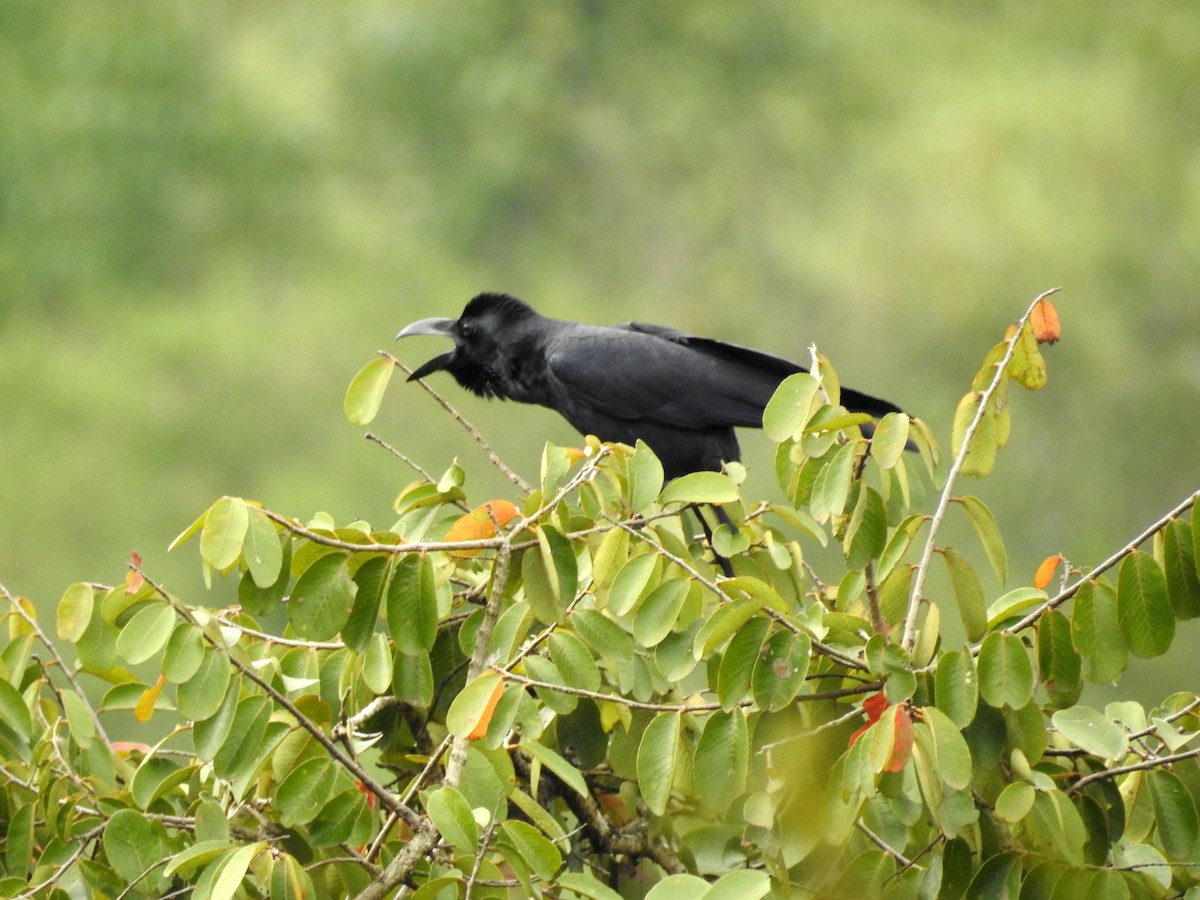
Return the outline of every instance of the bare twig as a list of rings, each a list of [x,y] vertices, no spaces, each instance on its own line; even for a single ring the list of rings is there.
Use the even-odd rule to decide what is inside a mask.
[[[992,381],[980,396],[975,415],[964,433],[959,451],[951,466],[935,512],[931,520],[929,532],[923,552],[915,573],[904,624],[902,647],[907,651],[911,651],[915,643],[917,624],[926,580],[935,548],[937,535],[952,497],[955,482],[964,464],[974,435],[987,412],[992,398],[1007,375],[1007,367],[1013,356],[1023,328],[1038,303],[1061,289],[1053,288],[1038,296],[1018,321],[1001,360],[997,364]]]
[[[1173,520],[1200,501],[1200,490],[1188,497],[1178,505],[1085,575],[1022,619],[1005,629],[1005,633],[1017,633],[1036,623],[1045,612],[1056,608],[1075,596],[1079,589],[1116,565],[1143,543],[1165,527]]]
[[[1068,794],[1076,793],[1086,785],[1093,782],[1117,777],[1124,774],[1166,766],[1179,761],[1200,757],[1200,748],[1195,748],[1191,750],[1171,755],[1143,760],[1140,762],[1098,771],[1081,777],[1068,788]]]
[[[478,430],[452,405],[421,378],[418,382],[422,388],[466,430],[483,450],[493,464],[514,484],[525,493],[531,493],[534,488],[506,464],[499,456]],[[380,355],[386,358],[409,375],[414,372],[397,358],[386,351],[379,351]]]
[[[97,713],[93,708],[71,668],[67,666],[55,647],[35,620],[25,610],[18,600],[4,585],[0,583],[0,593],[4,598],[33,631],[49,653],[84,705],[94,723],[98,735],[110,753],[112,752],[111,742]]]

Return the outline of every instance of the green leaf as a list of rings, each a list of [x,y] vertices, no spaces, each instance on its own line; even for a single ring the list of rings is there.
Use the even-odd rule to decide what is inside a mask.
[[[344,400],[344,411],[347,418],[354,425],[363,426],[371,422],[377,414],[394,367],[392,360],[386,357],[378,357],[361,368],[349,384]]]
[[[294,586],[287,606],[289,623],[300,638],[313,641],[328,641],[338,634],[349,618],[357,588],[349,573],[347,556],[342,553],[330,553],[319,557],[300,575]]]
[[[701,877],[685,873],[681,873],[669,876],[657,882],[645,896],[645,900],[702,900],[706,900],[710,884]]]
[[[728,872],[720,877],[703,896],[704,900],[760,900],[771,892],[771,880],[766,871],[751,869],[741,869]],[[696,900],[696,895],[692,893],[692,900]]]
[[[749,691],[753,674],[769,624],[765,616],[759,616],[749,621],[734,635],[720,661],[717,680],[717,697],[725,711],[733,710]]]
[[[91,619],[94,602],[94,591],[90,585],[79,582],[68,587],[59,602],[56,620],[57,634],[60,640],[70,643],[76,643],[83,635]]]
[[[213,759],[214,772],[220,777],[228,781],[235,780],[257,761],[260,748],[267,731],[273,706],[269,698],[262,696],[247,696],[239,701],[229,730],[220,748]]]
[[[822,467],[814,482],[810,507],[811,514],[819,523],[827,522],[831,516],[839,516],[844,512],[853,481],[853,474],[855,458],[854,445],[847,443],[836,451],[831,461]]]
[[[1110,761],[1116,760],[1124,755],[1128,747],[1128,734],[1103,714],[1089,707],[1079,705],[1056,711],[1051,718],[1055,729],[1077,747]]]
[[[712,713],[707,720],[696,748],[693,769],[695,773],[695,792],[700,802],[715,814],[721,815],[731,802],[744,790],[747,776],[749,748],[746,718],[741,710],[735,709],[729,712],[719,710]]]
[[[112,814],[105,826],[103,841],[105,854],[114,871],[127,885],[142,877],[155,864],[166,862],[167,844],[162,826],[144,817],[142,813],[129,809],[121,809]],[[147,889],[156,882],[154,878],[138,882]]]
[[[261,509],[248,507],[248,524],[242,548],[243,555],[254,583],[261,589],[269,588],[278,580],[283,562],[283,552],[279,534],[273,523]]]
[[[981,646],[978,662],[978,671],[981,695],[989,705],[998,708],[1006,705],[1016,710],[1022,707],[1031,699],[1034,683],[1033,668],[1027,651],[1021,639],[1015,635],[997,632],[987,634]]]
[[[1165,573],[1169,600],[1176,619],[1187,620],[1200,616],[1200,579],[1194,554],[1192,527],[1188,522],[1174,520],[1155,535],[1155,551]]]
[[[20,692],[6,680],[0,677],[0,721],[10,727],[23,741],[27,741],[31,738],[33,725],[31,713]]]
[[[427,554],[409,554],[397,560],[387,592],[387,607],[388,627],[398,649],[409,655],[428,653],[433,647],[437,637],[438,607],[433,562]]]
[[[166,644],[174,629],[177,621],[174,609],[167,603],[153,603],[138,611],[121,630],[118,636],[116,646],[118,655],[132,665],[140,664],[156,654]]]
[[[638,607],[634,623],[634,638],[645,648],[655,647],[674,627],[692,583],[688,578],[676,578],[667,580],[654,589]]]
[[[1088,836],[1077,809],[1063,791],[1052,790],[1045,792],[1037,792],[1032,809],[1022,824],[1035,846],[1043,848],[1071,866],[1078,867],[1084,864],[1083,848]]]
[[[164,869],[163,873],[167,878],[177,874],[187,874],[206,865],[213,860],[231,850],[233,845],[227,840],[207,840],[196,843],[173,856]]]
[[[995,806],[996,817],[1009,824],[1014,824],[1022,820],[1032,808],[1036,792],[1032,785],[1024,781],[1019,781],[1008,784],[997,799]]]
[[[987,629],[993,629],[1011,617],[1015,617],[1028,610],[1046,603],[1049,598],[1044,591],[1027,587],[1021,587],[1013,590],[1003,595],[990,606],[987,611]]]
[[[664,479],[664,472],[662,464],[650,448],[642,441],[638,439],[634,453],[627,462],[627,475],[629,482],[629,510],[634,513],[643,512],[654,503],[663,487]],[[614,529],[614,532],[621,532],[623,529]]]
[[[1200,820],[1192,794],[1177,775],[1165,769],[1154,769],[1146,772],[1146,780],[1155,815],[1155,823],[1159,840],[1168,857],[1177,860],[1190,859],[1200,833]]]
[[[552,880],[562,865],[562,856],[558,849],[532,825],[519,820],[506,820],[501,823],[501,828],[505,835],[512,843],[521,857],[542,880],[548,882]]]
[[[196,722],[204,720],[215,714],[223,702],[231,677],[230,665],[224,655],[213,649],[206,648],[200,665],[192,677],[177,687],[177,706],[181,716]]]
[[[1037,625],[1038,666],[1041,680],[1055,706],[1064,707],[1074,704],[1079,698],[1082,689],[1081,660],[1072,643],[1070,623],[1064,614],[1055,608],[1043,613]]]
[[[659,816],[664,815],[673,784],[681,734],[681,714],[673,712],[658,713],[645,729],[638,748],[636,767],[638,780],[643,799],[650,811]]]
[[[979,694],[978,679],[972,656],[967,652],[951,650],[944,652],[938,662],[935,678],[936,706],[960,728],[966,728],[975,718]]]
[[[342,638],[348,648],[359,653],[365,651],[377,625],[379,610],[384,598],[389,571],[389,560],[381,555],[365,560],[355,572],[353,578],[356,588],[354,602],[349,618],[341,631]]]
[[[1153,558],[1144,552],[1135,550],[1122,563],[1119,570],[1117,589],[1117,609],[1120,628],[1132,654],[1144,658],[1159,656],[1168,650],[1175,634],[1175,621],[1168,597],[1165,576]]]
[[[470,805],[462,793],[452,786],[442,786],[430,792],[426,801],[426,811],[441,835],[445,838],[448,843],[461,853],[473,855],[477,852],[479,839],[478,827]]]
[[[606,661],[621,664],[630,663],[634,654],[634,643],[628,633],[609,617],[598,611],[587,609],[576,609],[571,616],[571,624],[582,639]]]
[[[775,443],[781,443],[797,433],[810,417],[819,386],[818,380],[810,373],[795,373],[785,378],[776,389],[763,412],[763,429],[767,437]]]
[[[301,763],[289,772],[278,785],[275,799],[279,808],[281,824],[288,827],[307,824],[313,820],[337,787],[337,766],[328,756],[318,756]]]
[[[978,641],[987,630],[987,611],[982,587],[971,565],[964,555],[952,547],[945,547],[941,552],[948,569],[958,608],[965,632],[970,642]]]
[[[908,415],[892,412],[885,415],[877,424],[871,440],[871,454],[880,468],[886,470],[894,468],[901,460],[907,444],[910,424]]]
[[[559,887],[590,900],[621,900],[621,896],[616,892],[587,872],[567,872],[559,876],[556,880]]]
[[[1002,585],[1007,580],[1007,552],[1001,533],[994,517],[986,505],[975,496],[965,496],[959,500],[966,512],[993,569]]]
[[[424,653],[412,655],[396,652],[393,666],[393,691],[398,699],[420,708],[428,708],[433,701],[435,687],[430,655]]]
[[[545,746],[534,741],[525,740],[520,743],[520,749],[532,758],[538,761],[552,772],[569,787],[581,796],[589,796],[589,789],[582,774],[578,769],[556,752]]]
[[[204,658],[204,643],[202,631],[188,622],[180,622],[174,629],[165,647],[162,663],[162,674],[170,682],[177,684],[187,681],[194,675]]]
[[[1027,319],[1016,339],[1014,351],[1008,366],[1008,374],[1024,387],[1030,390],[1040,390],[1047,384],[1047,366],[1040,352],[1031,321]]]
[[[222,571],[233,565],[241,553],[249,522],[248,509],[244,499],[226,496],[215,502],[206,515],[201,533],[200,548],[202,559],[215,570]]]
[[[573,601],[578,587],[578,574],[576,557],[570,541],[552,526],[545,525],[538,528],[536,533],[543,565],[557,605],[564,606]]]
[[[624,616],[635,607],[649,583],[657,558],[654,553],[646,553],[630,559],[621,569],[615,578],[608,594],[607,603],[614,615]]]
[[[1119,625],[1116,593],[1104,582],[1089,582],[1081,585],[1074,599],[1071,621],[1073,643],[1088,665],[1087,678],[1095,683],[1110,684],[1115,682],[1127,665],[1128,649]]]
[[[846,536],[843,544],[848,566],[851,570],[860,571],[869,563],[877,559],[884,550],[887,540],[887,514],[882,496],[872,488],[868,487],[860,492],[859,497],[846,530]]]
[[[664,506],[674,502],[689,504],[694,503],[722,504],[736,501],[739,497],[738,485],[728,476],[721,472],[700,471],[690,473],[672,480],[663,490],[659,498],[660,504]]]
[[[392,651],[386,635],[376,632],[370,637],[363,659],[362,675],[364,684],[374,693],[378,695],[384,694],[390,688],[393,678]]]
[[[600,671],[591,653],[580,639],[566,631],[558,630],[551,634],[548,640],[548,647],[551,660],[555,663],[567,686],[594,692],[599,690],[601,679]]]
[[[193,728],[193,743],[197,758],[205,762],[210,762],[220,750],[230,732],[238,708],[239,686],[233,682],[227,689],[216,712],[201,721],[196,722]]]
[[[996,391],[984,412],[971,438],[960,473],[972,477],[986,477],[993,470],[998,450],[1007,442],[1008,422],[1007,402],[1001,389]],[[973,391],[963,397],[956,410],[952,431],[952,455],[957,458],[966,436],[966,432],[983,401],[982,391]]]
[[[812,646],[808,635],[781,630],[770,636],[756,662],[752,678],[753,699],[762,710],[775,711],[783,709],[790,704],[802,688],[808,671]]]
[[[915,734],[926,753],[931,754],[931,762],[943,784],[951,790],[964,790],[970,785],[972,774],[971,753],[958,725],[936,706],[923,707],[923,721],[916,722],[913,726]]]
[[[96,737],[96,725],[89,706],[74,690],[65,689],[60,692],[68,727],[72,740],[82,748],[87,748]]]
[[[262,841],[242,846],[230,853],[227,859],[220,864],[220,868],[209,896],[211,900],[231,900],[237,892],[253,858],[267,845]]]

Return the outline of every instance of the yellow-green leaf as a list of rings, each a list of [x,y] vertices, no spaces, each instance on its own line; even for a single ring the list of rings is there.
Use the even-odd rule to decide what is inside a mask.
[[[355,375],[347,389],[344,401],[344,411],[347,418],[352,424],[361,426],[370,423],[377,414],[394,367],[392,361],[385,357],[378,357],[367,364]]]
[[[241,553],[249,522],[249,515],[246,503],[241,498],[225,496],[213,504],[206,515],[202,529],[200,549],[203,560],[214,569],[222,571],[235,563]]]

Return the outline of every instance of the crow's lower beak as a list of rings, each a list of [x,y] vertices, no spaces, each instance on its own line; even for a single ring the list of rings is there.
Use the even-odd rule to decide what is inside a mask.
[[[444,318],[428,318],[413,323],[401,330],[396,336],[396,340],[413,335],[438,335],[452,337],[451,328],[456,324],[456,320]],[[418,368],[408,377],[407,382],[420,379],[434,372],[444,369],[451,361],[456,353],[452,350],[435,357]]]
[[[448,336],[456,320],[444,318],[427,318],[413,323],[401,330],[396,336],[396,340],[413,335],[437,335]]]
[[[452,350],[435,357],[424,364],[412,372],[406,380],[410,382],[414,380],[420,379],[434,372],[444,369],[451,361],[455,355],[455,351]]]

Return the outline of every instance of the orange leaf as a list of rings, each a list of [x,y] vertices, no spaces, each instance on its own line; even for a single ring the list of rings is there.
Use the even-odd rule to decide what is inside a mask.
[[[1041,299],[1034,307],[1031,314],[1031,322],[1037,343],[1056,343],[1061,337],[1061,327],[1058,315],[1053,305],[1046,299]]]
[[[503,674],[496,684],[483,712],[472,730],[467,736],[467,740],[477,740],[485,736],[496,706],[505,689]]]
[[[498,526],[502,527],[518,514],[518,510],[511,502],[504,500],[494,500],[483,504],[456,520],[443,539],[447,542],[456,542],[488,539],[496,535]],[[479,550],[468,549],[459,551],[463,556],[474,556]]]
[[[154,685],[143,692],[135,707],[135,718],[142,723],[148,722],[152,716],[156,701],[166,681],[165,676],[160,675]]]
[[[851,747],[862,734],[879,720],[890,705],[882,690],[863,701],[863,708],[867,715],[867,722],[852,734],[849,741]]]
[[[897,711],[895,722],[894,741],[891,755],[884,771],[891,772],[898,772],[902,770],[910,757],[914,738],[912,724],[912,719],[907,707],[902,706]]]
[[[1056,554],[1045,559],[1039,566],[1036,572],[1034,582],[1034,586],[1039,590],[1043,589],[1050,583],[1059,564],[1064,560],[1062,556]]]
[[[613,825],[621,827],[629,823],[633,819],[621,795],[614,793],[597,792],[596,797],[598,805],[602,808]]]

